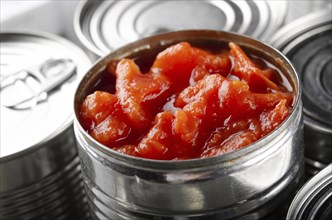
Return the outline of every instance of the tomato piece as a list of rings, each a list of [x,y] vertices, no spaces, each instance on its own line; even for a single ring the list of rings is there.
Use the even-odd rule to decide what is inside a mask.
[[[114,115],[109,115],[109,116],[95,127],[93,128],[91,132],[91,136],[95,138],[98,141],[105,145],[112,147],[116,146],[116,142],[120,139],[127,137],[130,131],[130,127],[120,119],[113,116]],[[114,144],[114,146],[111,145]]]
[[[247,130],[249,127],[249,122],[244,120],[239,121],[235,122],[228,120],[227,120],[222,128],[221,126],[214,131],[206,142],[204,148],[207,149],[213,148],[218,146],[223,143],[223,141],[233,134],[243,130]]]
[[[281,92],[277,94],[271,93],[255,93],[249,90],[249,86],[242,81],[236,81],[225,80],[218,91],[220,106],[222,112],[219,112],[219,115],[225,114],[228,115],[232,115],[232,119],[236,121],[242,119],[254,117],[258,117],[261,112],[268,110],[274,107],[282,98]],[[288,97],[287,94],[283,96]]]
[[[85,126],[83,126],[87,129],[92,128],[100,123],[113,112],[116,111],[116,105],[118,101],[117,97],[113,94],[106,92],[99,91],[95,91],[94,93],[87,96],[87,97],[82,104],[80,108],[80,113],[81,119],[85,122]]]
[[[262,134],[261,123],[259,119],[259,117],[255,118],[252,118],[247,121],[251,124],[249,124],[249,130],[251,130],[255,135],[258,139],[262,137],[263,136]]]
[[[225,80],[220,87],[218,91],[219,106],[218,119],[223,119],[228,118],[230,115],[235,122],[238,118],[246,116],[251,113],[254,106],[250,97],[249,88],[247,84],[241,81],[236,80],[236,81]]]
[[[173,142],[175,143],[170,147],[174,148],[172,150],[176,152],[178,158],[190,157],[192,158],[196,155],[199,150],[201,146],[205,141],[204,135],[201,132],[200,127],[202,120],[198,118],[193,116],[189,113],[185,111],[181,110],[177,110],[175,113],[175,117],[172,126]]]
[[[202,158],[211,157],[213,156],[225,154],[233,151],[238,150],[256,141],[257,139],[255,135],[252,131],[241,131],[232,135],[222,142],[219,146],[217,144],[215,147],[209,148],[202,153],[201,156]]]
[[[164,95],[170,87],[169,83],[167,79],[161,75],[146,74],[142,74],[139,69],[137,65],[132,60],[126,59],[122,59],[118,64],[116,70],[117,81],[116,82],[116,94],[119,98],[120,102],[124,112],[127,116],[131,125],[132,126],[138,129],[144,128],[150,124],[153,119],[154,115],[153,113],[155,112],[164,105],[164,101],[168,97]],[[144,108],[145,102],[147,106],[153,106],[154,111],[153,109],[152,113]]]
[[[291,93],[284,92],[280,92],[276,91],[275,94],[277,94],[280,98],[281,99],[286,99],[286,104],[290,109],[290,105],[291,107],[294,103],[293,104],[294,100],[294,95]]]
[[[287,100],[283,99],[271,110],[266,112],[263,112],[260,117],[261,125],[261,129],[263,133],[263,135],[265,135],[269,133],[275,129],[275,128],[283,122],[290,113],[290,111],[288,107],[286,106]]]
[[[185,87],[189,84],[189,79],[192,71],[197,64],[197,60],[194,52],[191,48],[190,44],[186,43],[180,43],[166,49],[157,55],[156,59],[151,67],[151,71],[155,73],[159,73],[169,78],[173,85],[173,88],[180,90]]]
[[[281,98],[279,95],[272,93],[264,94],[256,93],[252,93],[251,96],[252,103],[254,103],[254,108],[257,113],[260,113],[267,110],[274,108],[276,104],[280,102]]]
[[[275,83],[277,82],[277,71],[272,69],[265,69],[261,71],[261,74],[265,76],[266,78]]]
[[[167,111],[157,114],[154,122],[154,126],[150,129],[146,136],[141,140],[137,147],[137,149],[140,155],[145,158],[165,160],[174,158],[169,150],[168,146],[172,145],[172,124],[174,119],[174,115],[171,112]]]
[[[208,114],[208,111],[212,111],[216,107],[212,104],[216,104],[217,102],[212,100],[216,100],[218,95],[218,90],[222,83],[222,82],[226,80],[224,77],[218,74],[212,74],[214,75],[209,75],[200,80],[196,85],[188,87],[181,92],[177,98],[175,102],[175,106],[183,109],[191,114],[195,117],[202,118]]]
[[[244,82],[236,80],[235,81],[227,79],[217,74],[207,76],[195,85],[187,88],[182,91],[176,99],[175,106],[182,108],[186,111],[190,112],[194,117],[204,118],[207,124],[216,121],[220,122],[217,126],[231,115],[233,121],[237,121],[241,118],[247,118],[259,115],[259,112],[270,109],[276,105],[281,99],[278,95],[270,93],[271,94],[260,94],[249,92],[249,86]]]
[[[195,147],[197,147],[197,141],[199,129],[200,120],[192,116],[185,111],[179,110],[174,113],[168,111],[164,112],[158,114],[155,120],[154,125],[150,130],[148,134],[142,139],[138,146],[138,151],[141,156],[146,158],[157,159],[172,159],[179,158],[192,157],[193,152]]]
[[[124,145],[122,146],[113,148],[113,150],[120,152],[120,153],[129,155],[134,156],[139,156],[139,154],[138,153],[135,145]]]
[[[201,80],[206,76],[210,74],[208,70],[207,70],[201,66],[196,66],[192,71],[189,81],[190,86],[194,86],[197,82]]]
[[[174,134],[179,136],[180,139],[185,142],[188,143],[194,142],[197,136],[199,128],[200,121],[201,120],[197,118],[186,112],[182,110],[179,110],[175,112],[175,118],[173,124],[173,126]]]
[[[270,89],[278,91],[279,87],[273,82],[266,77],[264,73],[262,73],[262,70],[258,69],[255,65],[244,52],[239,46],[232,42],[228,44],[231,49],[230,52],[234,59],[234,68],[233,73],[236,75],[241,79],[245,80],[248,84],[251,90],[257,92],[262,92],[267,93],[269,88]]]
[[[189,85],[192,72],[194,68],[198,66],[203,68],[207,71],[203,71],[199,72],[204,74],[211,73],[228,74],[231,68],[231,61],[229,57],[223,54],[218,56],[214,56],[200,49],[192,47],[189,43],[184,42],[176,44],[170,47],[158,54],[156,59],[151,68],[151,71],[155,73],[160,73],[168,77],[173,84],[176,91],[180,91],[184,88]]]

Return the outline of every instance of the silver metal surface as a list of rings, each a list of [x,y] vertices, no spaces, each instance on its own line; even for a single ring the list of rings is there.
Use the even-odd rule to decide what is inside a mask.
[[[255,0],[249,1],[226,0],[216,1],[211,0],[201,1],[160,1],[156,0],[140,1],[85,1],[80,3],[77,8],[75,13],[74,22],[75,31],[78,37],[87,48],[98,56],[103,56],[111,51],[131,42],[141,38],[165,32],[188,29],[205,29],[229,31],[247,35],[264,40],[268,39],[283,23],[287,11],[288,1],[282,1]]]
[[[89,212],[84,190],[79,160],[77,156],[76,142],[73,135],[73,130],[71,126],[64,132],[43,145],[40,149],[26,154],[14,159],[8,160],[1,159],[0,166],[1,177],[0,180],[0,220],[33,219],[88,219]]]
[[[1,83],[5,80],[16,74],[16,70],[21,70],[31,66],[38,65],[49,59],[70,59],[76,66],[76,71],[63,78],[61,74],[66,73],[67,68],[61,69],[56,68],[51,70],[52,62],[47,64],[42,71],[49,76],[43,78],[37,77],[33,74],[22,75],[16,81],[0,90],[1,100],[0,104],[1,124],[0,177],[0,220],[21,219],[72,219],[86,215],[86,205],[78,161],[76,143],[72,127],[72,121],[73,113],[70,107],[76,87],[83,74],[92,63],[83,51],[70,42],[57,36],[39,32],[26,32],[12,31],[0,33],[1,64]],[[9,108],[3,105],[7,99],[21,99],[44,89],[48,97],[44,102],[25,108]],[[47,82],[47,79],[58,79],[61,78],[62,84],[55,87]],[[41,83],[35,83],[39,79],[43,79]]]
[[[29,97],[24,98],[20,100],[16,100],[10,103],[2,102],[2,106],[15,109],[22,109],[33,108],[37,104],[43,101],[46,101],[48,97],[48,93],[64,83],[76,73],[76,66],[71,60],[67,59],[51,59],[53,58],[47,60],[40,64],[27,68],[18,71],[13,73],[9,73],[6,77],[2,77],[1,81],[0,90],[2,90],[10,86],[14,86],[18,81],[22,81],[26,82],[29,76],[35,79],[40,85],[38,89]],[[26,106],[26,102],[30,102],[30,104]]]
[[[287,216],[287,220],[310,220],[315,219],[324,220],[328,220],[332,218],[332,163],[322,170],[306,183],[300,190],[297,194],[292,203],[289,209]]]
[[[300,186],[303,175],[303,164],[302,113],[301,90],[296,73],[289,61],[280,53],[262,42],[244,36],[223,32],[202,30],[200,31],[181,31],[168,33],[140,40],[119,49],[111,53],[97,62],[88,72],[78,86],[75,97],[75,109],[76,117],[74,121],[75,134],[79,145],[79,154],[82,164],[82,169],[92,214],[97,219],[229,219],[233,218],[248,219],[260,219],[267,215],[270,220],[274,211],[282,215],[282,207],[288,207],[287,200],[292,198],[296,189]],[[78,120],[78,107],[89,93],[93,90],[108,62],[113,59],[120,59],[126,57],[132,58],[160,51],[168,46],[183,41],[187,41],[193,44],[210,43],[216,43],[223,44],[232,41],[251,51],[256,52],[279,68],[289,80],[294,90],[295,98],[295,105],[289,117],[274,131],[261,140],[243,149],[228,154],[205,159],[198,159],[179,161],[163,161],[143,159],[121,154],[106,147],[97,142],[83,129]]]
[[[303,89],[304,126],[305,154],[308,174],[313,175],[332,161],[332,69],[332,17],[331,10],[322,10],[301,18],[289,24],[276,33],[270,43],[283,52],[291,61],[299,75]]]
[[[0,90],[1,100],[0,106],[1,122],[1,136],[0,140],[1,146],[0,158],[10,157],[12,155],[20,154],[36,145],[48,140],[60,133],[72,123],[72,117],[71,102],[74,96],[75,88],[83,74],[91,66],[91,61],[82,50],[67,40],[49,34],[34,32],[14,32],[2,32],[0,45],[1,53],[0,68],[1,80],[18,70],[27,68],[41,63],[51,58],[56,59],[71,59],[77,66],[77,71],[72,77],[56,89],[49,93],[47,101],[41,103],[32,108],[21,111],[16,109],[7,108],[3,104],[16,102],[26,98],[30,98],[34,93],[38,93],[43,86],[33,77],[29,76],[25,81],[27,83],[17,82],[13,85]],[[54,79],[54,75],[48,78]]]
[[[285,23],[286,24],[290,23],[300,18],[305,18],[307,15],[317,11],[326,10],[332,10],[332,1],[330,0],[290,0],[292,1],[285,0],[289,2],[288,6],[288,10],[286,14]]]

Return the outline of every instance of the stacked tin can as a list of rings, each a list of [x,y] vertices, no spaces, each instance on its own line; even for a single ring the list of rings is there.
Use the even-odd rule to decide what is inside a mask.
[[[0,177],[0,220],[37,219],[86,219],[89,215],[77,152],[76,143],[73,133],[72,122],[72,107],[73,94],[78,81],[92,63],[82,50],[70,42],[57,36],[44,33],[30,32],[15,32],[1,32],[1,126]]]
[[[332,51],[332,22],[331,9],[319,11],[297,20],[284,27],[276,33],[270,43],[280,50],[289,58],[299,74],[302,83],[303,93],[304,117],[304,130],[306,170],[308,176],[312,176],[327,165],[332,162]]]
[[[289,209],[287,216],[287,220],[328,220],[332,219],[332,163],[318,173],[303,186],[294,199]]]
[[[332,16],[331,12],[332,8],[332,4],[326,4],[327,9],[315,12],[300,18],[290,23],[278,31],[270,41],[270,43],[282,51],[290,60],[299,74],[303,91],[304,125],[305,163],[306,174],[308,182],[303,186],[294,199],[288,211],[287,220],[305,220],[314,219],[325,220],[332,219]]]
[[[131,42],[148,36],[165,32],[189,29],[198,29],[219,30],[235,32],[264,40],[268,39],[283,23],[286,16],[288,5],[288,1],[270,1],[266,0],[240,1],[214,1],[210,0],[204,1],[160,1],[156,0],[144,1],[93,1],[81,2],[77,8],[74,19],[75,31],[79,39],[87,49],[98,57],[104,56],[111,51]]]

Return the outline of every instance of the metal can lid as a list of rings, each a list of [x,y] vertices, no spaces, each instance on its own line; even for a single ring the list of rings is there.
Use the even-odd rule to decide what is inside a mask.
[[[69,41],[54,35],[38,32],[25,32],[9,31],[0,33],[1,38],[0,45],[1,53],[0,57],[1,71],[1,85],[0,89],[1,97],[0,107],[1,121],[1,144],[0,159],[8,158],[38,146],[42,146],[47,141],[58,135],[72,124],[72,104],[76,87],[79,81],[90,66],[91,62],[87,55],[79,48]]]
[[[287,220],[305,220],[314,219],[327,220],[332,219],[332,163],[322,170],[311,179],[302,187],[293,200],[288,212],[287,216]]]
[[[332,19],[330,10],[322,10],[314,13],[294,21],[278,31],[271,40],[270,43],[281,51],[290,59],[298,74],[302,84],[304,113],[306,124],[328,133],[332,132],[332,45]]]
[[[160,1],[156,0],[142,1],[111,1],[84,1],[77,7],[74,21],[76,33],[84,45],[90,50],[100,57],[117,48],[140,38],[164,32],[188,29],[205,29],[229,31],[247,35],[264,40],[273,34],[283,22],[286,14],[288,5],[287,1],[270,1],[266,0],[238,1],[233,0],[229,1],[215,1],[211,0],[203,1]]]

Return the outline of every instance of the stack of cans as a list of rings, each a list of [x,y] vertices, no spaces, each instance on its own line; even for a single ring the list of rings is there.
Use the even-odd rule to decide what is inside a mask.
[[[310,214],[307,210],[314,210],[331,220],[332,213],[323,211],[332,209],[330,204],[324,201],[331,201],[331,178],[326,178],[332,171],[332,142],[332,32],[331,1],[282,1],[262,0],[240,1],[235,0],[215,1],[211,0],[201,1],[160,1],[156,0],[144,1],[111,1],[85,1],[78,3],[74,18],[75,31],[86,52],[63,38],[45,33],[35,32],[2,32],[0,45],[1,53],[0,90],[1,94],[0,111],[1,116],[0,177],[0,220],[21,219],[88,219],[89,215],[81,173],[80,163],[77,153],[76,142],[72,126],[74,93],[79,81],[92,65],[87,53],[94,59],[102,57],[110,52],[141,38],[167,32],[191,29],[203,29],[235,32],[265,41],[278,49],[289,58],[301,80],[304,122],[305,166],[308,179],[323,169],[302,191],[310,195],[305,198],[309,205],[304,206],[294,201],[289,213],[289,219],[296,219],[296,216],[319,216]],[[317,192],[323,192],[314,196],[311,189],[324,183]],[[83,164],[89,165],[89,160],[82,158]],[[323,201],[318,204],[309,201]],[[165,45],[170,42],[165,41],[160,43]],[[317,12],[307,15],[311,10]],[[303,199],[300,194],[296,200]],[[86,174],[92,176],[93,171]],[[328,207],[322,210],[318,207]],[[101,180],[104,185],[106,179]],[[321,8],[329,9],[318,11]],[[88,166],[82,169],[89,170]]]
[[[316,12],[300,18],[290,23],[277,32],[270,43],[281,50],[290,60],[299,74],[302,86],[302,94],[304,118],[305,166],[307,179],[310,179],[298,193],[288,211],[287,220],[297,220],[316,219],[325,220],[332,219],[332,22],[331,9]]]

